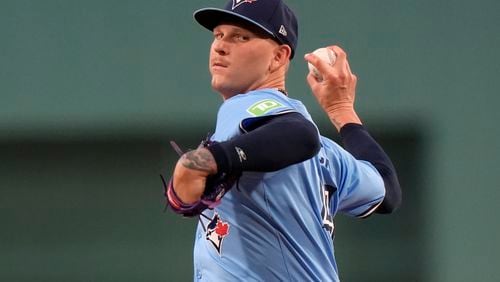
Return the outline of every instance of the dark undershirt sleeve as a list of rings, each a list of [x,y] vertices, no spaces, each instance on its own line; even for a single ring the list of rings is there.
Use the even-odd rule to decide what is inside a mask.
[[[262,119],[260,119],[257,125],[252,126],[251,131],[235,137],[227,141],[214,144],[208,148],[215,158],[219,172],[234,173],[245,171],[268,172],[275,171],[283,168],[306,160],[316,155],[320,148],[320,144],[318,132],[314,124],[299,113],[293,112]]]
[[[386,192],[383,202],[376,210],[377,213],[391,213],[400,206],[402,199],[402,194],[396,171],[390,159],[379,144],[377,143],[362,125],[350,123],[343,126],[340,131],[341,138],[345,149],[353,155],[356,159],[368,161],[375,167],[382,177],[383,179]]]

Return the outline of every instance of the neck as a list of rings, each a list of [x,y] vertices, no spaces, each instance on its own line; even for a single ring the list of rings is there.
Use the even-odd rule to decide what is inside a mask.
[[[263,89],[273,88],[279,90],[286,95],[285,86],[286,70],[285,66],[280,67],[280,68],[270,72],[268,74],[263,80],[257,81],[251,85],[250,85],[245,89],[227,89],[227,91],[221,91],[221,89],[218,89],[219,93],[220,93],[224,100],[228,99],[236,95],[241,94],[247,93],[254,90]]]
[[[279,70],[274,72],[269,73],[267,77],[262,81],[251,86],[245,93],[251,91],[261,89],[265,89],[272,88],[280,90],[278,89],[285,89],[285,73]]]
[[[282,77],[278,77],[274,79],[268,81],[261,86],[256,89],[272,88],[281,89],[285,89],[285,79],[283,75]]]

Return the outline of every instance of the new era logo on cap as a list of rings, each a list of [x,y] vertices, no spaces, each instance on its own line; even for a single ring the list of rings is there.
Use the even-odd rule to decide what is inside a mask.
[[[256,0],[233,0],[232,10],[233,10],[237,7],[244,3],[252,3],[258,1]]]
[[[287,32],[284,26],[285,25],[281,25],[279,31],[279,33],[283,35],[283,36],[287,36]]]

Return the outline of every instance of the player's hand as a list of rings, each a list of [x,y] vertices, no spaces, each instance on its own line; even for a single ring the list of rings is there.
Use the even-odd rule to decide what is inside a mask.
[[[323,61],[313,54],[305,54],[305,60],[317,68],[322,75],[323,79],[320,83],[311,72],[307,76],[307,80],[310,87],[319,104],[327,114],[332,122],[338,130],[348,123],[353,123],[362,124],[354,109],[355,94],[357,77],[351,72],[345,51],[336,45],[327,47],[335,52],[336,56],[336,60],[333,66],[329,65],[327,62]]]
[[[173,186],[176,193],[182,202],[186,204],[191,204],[199,201],[205,189],[207,178],[210,175],[217,174],[217,165],[210,151],[205,148],[200,148],[188,152],[182,155],[178,161],[174,170],[173,177]]]

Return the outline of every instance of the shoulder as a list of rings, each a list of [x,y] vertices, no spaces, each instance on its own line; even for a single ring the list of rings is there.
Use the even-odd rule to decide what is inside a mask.
[[[225,100],[219,109],[217,116],[216,132],[214,136],[215,140],[225,140],[240,133],[240,122],[254,118],[259,118],[272,115],[282,111],[293,111],[292,105],[287,101],[287,97],[276,90],[272,89],[261,89],[242,94],[237,95]]]
[[[276,90],[272,89],[261,89],[242,94],[236,95],[226,100],[221,107],[221,110],[244,111],[250,116],[259,116],[264,115],[269,112],[287,109],[288,108],[293,108],[294,104],[290,100],[290,99]]]
[[[220,108],[217,116],[218,120],[224,120],[231,119],[240,121],[249,118],[257,118],[266,116],[270,116],[287,112],[298,112],[297,108],[294,102],[280,92],[274,89],[261,89],[242,94],[236,95],[224,101]]]

